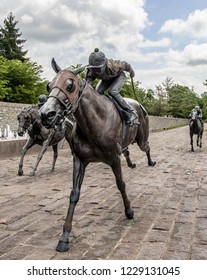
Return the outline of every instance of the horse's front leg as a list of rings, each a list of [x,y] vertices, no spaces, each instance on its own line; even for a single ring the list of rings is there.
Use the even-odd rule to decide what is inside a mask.
[[[130,158],[130,153],[128,147],[127,148],[122,151],[124,152],[122,152],[126,159],[126,160],[128,167],[133,168],[137,167],[136,166],[136,164],[133,164]]]
[[[191,147],[191,151],[194,152],[193,138],[193,136],[190,136],[190,141]]]
[[[46,151],[48,147],[51,142],[52,138],[53,138],[54,134],[55,131],[53,129],[52,131],[49,135],[47,139],[43,142],[42,147],[38,155],[37,160],[35,166],[34,166],[32,171],[30,172],[30,176],[34,176],[40,161],[42,160],[42,158]]]
[[[202,148],[202,132],[199,136],[199,147]]]
[[[41,161],[42,158],[48,147],[48,141],[44,141],[43,144],[43,145],[38,155],[36,163],[29,175],[32,176],[34,176],[40,161]]]
[[[125,209],[125,214],[128,219],[133,219],[134,213],[134,212],[130,205],[130,202],[126,193],[125,184],[122,173],[120,157],[119,158],[118,154],[112,165],[111,166],[112,169],[116,179],[116,183],[119,190],[122,196]]]
[[[85,172],[86,164],[83,163],[78,157],[74,156],[73,161],[73,187],[70,196],[69,202],[69,206],[66,219],[63,228],[63,233],[56,248],[57,251],[63,252],[68,250],[69,248],[69,236],[72,229],[72,223],[75,207],[79,199],[80,195],[80,191],[84,176]]]
[[[200,148],[202,148],[202,141],[203,131],[200,136]]]
[[[52,173],[54,171],[56,162],[58,155],[58,144],[56,144],[52,146],[53,150],[53,161],[51,171]]]
[[[18,171],[18,175],[20,176],[24,175],[23,168],[23,163],[24,157],[28,149],[30,149],[34,144],[34,140],[31,138],[30,137],[24,146],[21,153],[19,164]]]

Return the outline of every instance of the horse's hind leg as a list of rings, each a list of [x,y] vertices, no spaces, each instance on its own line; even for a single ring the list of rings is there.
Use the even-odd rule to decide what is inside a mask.
[[[125,210],[125,214],[128,219],[133,219],[134,213],[134,212],[130,205],[130,202],[127,196],[125,188],[125,182],[123,181],[123,177],[121,167],[121,163],[120,158],[118,155],[115,161],[114,159],[113,165],[112,163],[111,167],[112,169],[116,179],[116,183],[119,190],[122,196],[124,204]]]
[[[139,137],[137,143],[141,151],[145,152],[147,156],[148,161],[148,165],[153,167],[154,165],[155,167],[156,161],[154,161],[151,159],[150,148],[149,143],[150,142],[146,141],[144,143],[139,141]]]
[[[128,167],[133,168],[137,167],[136,166],[136,164],[133,164],[130,158],[130,153],[128,147],[127,148],[122,151],[124,152],[122,152],[126,159]]]
[[[148,165],[153,167],[154,165],[155,167],[156,161],[154,161],[151,159],[150,148],[146,153],[148,161]]]
[[[200,136],[198,133],[197,138],[197,146],[200,146],[199,142]]]
[[[73,162],[73,188],[70,195],[70,199],[69,206],[66,219],[63,228],[63,232],[61,237],[56,248],[57,251],[63,252],[68,250],[69,248],[69,235],[72,229],[72,221],[75,208],[80,196],[80,190],[83,180],[85,172],[86,164],[80,161],[80,159],[75,156],[74,155]]]

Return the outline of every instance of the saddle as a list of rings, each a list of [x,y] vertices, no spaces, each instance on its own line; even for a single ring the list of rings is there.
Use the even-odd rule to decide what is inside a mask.
[[[131,114],[132,113],[128,112],[121,107],[119,103],[114,99],[116,98],[112,98],[114,97],[108,94],[105,94],[105,95],[115,106],[121,118],[123,126],[124,125],[126,125],[126,123],[129,118]],[[138,126],[139,122],[137,118],[134,122],[134,124],[137,124]]]

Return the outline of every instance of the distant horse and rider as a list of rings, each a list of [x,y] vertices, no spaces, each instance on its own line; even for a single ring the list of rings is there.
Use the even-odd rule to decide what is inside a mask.
[[[18,125],[17,132],[19,136],[23,136],[27,132],[29,136],[27,141],[22,150],[18,170],[18,175],[21,176],[24,174],[23,169],[23,162],[26,152],[35,145],[40,145],[42,147],[38,155],[36,163],[33,169],[30,173],[30,176],[34,176],[37,169],[38,165],[42,158],[48,147],[48,146],[52,146],[53,150],[53,159],[51,171],[54,171],[55,165],[58,155],[58,143],[65,137],[70,146],[71,133],[73,126],[73,122],[67,118],[60,124],[54,127],[49,129],[44,127],[39,114],[40,104],[37,106],[33,105],[22,109],[18,116],[17,115]]]
[[[196,151],[194,149],[193,136],[194,134],[198,136],[197,137],[196,142],[198,147],[202,148],[202,138],[204,129],[204,125],[202,119],[202,112],[199,106],[195,106],[191,112],[190,115],[189,126],[190,136],[190,140],[191,150],[192,152]]]
[[[47,101],[41,109],[41,117],[43,125],[49,129],[55,125],[56,120],[67,108],[69,103],[75,120],[74,127],[71,134],[71,148],[73,156],[73,183],[67,215],[63,228],[63,232],[56,249],[59,251],[65,251],[69,249],[69,236],[72,229],[72,222],[75,208],[80,196],[80,192],[87,165],[92,162],[102,162],[110,166],[116,179],[117,186],[122,196],[126,217],[132,220],[134,213],[126,192],[126,186],[123,177],[120,158],[122,153],[127,149],[130,144],[136,143],[142,151],[146,153],[149,166],[154,166],[156,162],[151,159],[149,141],[148,143],[149,131],[149,120],[147,112],[137,101],[125,97],[122,104],[128,109],[127,113],[132,112],[133,116],[126,119],[124,108],[112,102],[113,98],[109,98],[105,95],[100,94],[83,79],[78,76],[84,69],[84,67],[75,70],[67,69],[62,70],[53,59],[52,66],[57,74],[52,81],[48,84],[49,96]],[[135,121],[138,116],[138,122]]]

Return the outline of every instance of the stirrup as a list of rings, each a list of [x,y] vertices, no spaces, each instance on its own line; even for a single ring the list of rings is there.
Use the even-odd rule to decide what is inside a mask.
[[[132,126],[135,125],[139,125],[140,123],[137,115],[135,114],[134,114],[126,121],[126,125]]]

